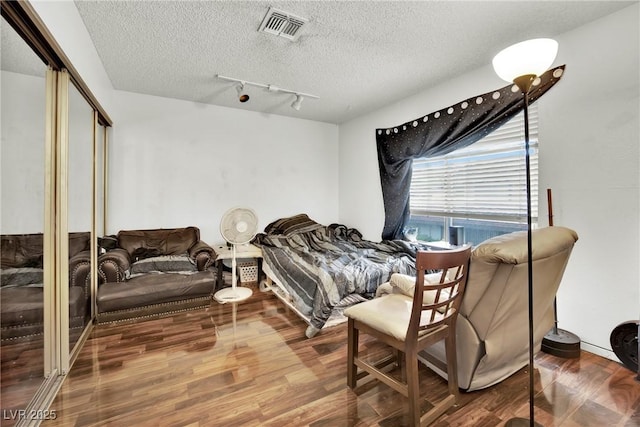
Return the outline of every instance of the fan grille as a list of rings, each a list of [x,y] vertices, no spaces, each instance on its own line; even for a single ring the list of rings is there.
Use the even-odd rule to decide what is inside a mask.
[[[223,215],[220,226],[220,231],[224,239],[231,244],[241,244],[248,243],[255,235],[257,231],[257,216],[253,210],[248,208],[232,208]]]

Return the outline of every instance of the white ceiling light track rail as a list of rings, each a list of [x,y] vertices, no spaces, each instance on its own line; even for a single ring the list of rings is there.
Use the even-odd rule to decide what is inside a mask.
[[[248,81],[236,78],[224,76],[217,74],[215,77],[219,79],[236,83],[236,88],[240,102],[245,102],[249,100],[249,95],[244,92],[245,86],[253,86],[263,88],[272,93],[282,93],[295,95],[296,98],[290,106],[296,110],[300,110],[302,101],[306,98],[319,99],[319,97],[315,95],[293,90],[281,88],[271,84],[266,84]]]

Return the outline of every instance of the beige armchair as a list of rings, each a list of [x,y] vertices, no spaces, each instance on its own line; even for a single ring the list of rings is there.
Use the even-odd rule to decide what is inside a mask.
[[[488,387],[500,382],[528,364],[528,312],[527,231],[508,234],[490,239],[477,246],[472,252],[468,283],[457,322],[457,359],[459,387],[464,390],[471,391]],[[539,352],[543,337],[553,326],[553,302],[574,245],[578,238],[577,234],[571,229],[556,226],[534,230],[532,235],[533,263],[534,351]],[[444,343],[440,342],[419,354],[419,359],[445,378],[447,373],[434,367],[446,362]],[[393,275],[390,284],[382,285],[379,293],[403,293],[412,292],[407,285],[415,282],[415,278],[398,275]]]

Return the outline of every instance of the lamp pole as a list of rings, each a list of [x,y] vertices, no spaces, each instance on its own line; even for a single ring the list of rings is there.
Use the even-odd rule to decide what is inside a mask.
[[[551,39],[542,38],[524,41],[508,47],[497,54],[493,59],[493,67],[499,77],[506,81],[514,83],[520,90],[523,95],[523,101],[525,140],[527,217],[528,314],[529,350],[529,419],[523,418],[513,418],[507,421],[506,427],[531,427],[540,426],[534,419],[534,377],[533,373],[534,361],[533,302],[533,273],[531,199],[529,138],[529,119],[528,114],[529,92],[536,78],[549,68],[555,59],[558,48],[558,43]]]
[[[525,158],[526,180],[527,220],[527,261],[528,283],[528,316],[529,348],[529,419],[521,418],[512,418],[506,423],[506,427],[535,426],[542,426],[535,422],[534,407],[534,377],[533,373],[534,359],[533,312],[533,268],[532,245],[532,225],[531,202],[530,161],[529,144],[530,146],[529,131],[528,104],[529,102],[529,91],[536,76],[532,74],[528,74],[516,78],[514,81],[523,94],[524,129],[525,139]]]

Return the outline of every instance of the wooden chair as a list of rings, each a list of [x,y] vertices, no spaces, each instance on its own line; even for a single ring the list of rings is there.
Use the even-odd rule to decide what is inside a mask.
[[[344,312],[348,319],[348,386],[353,389],[359,379],[369,374],[407,397],[409,405],[409,426],[428,425],[457,403],[458,391],[456,360],[455,323],[467,280],[471,248],[467,246],[455,250],[418,252],[416,259],[416,279],[413,298],[403,294],[391,294],[352,306]],[[417,352],[444,339],[446,350],[449,394],[421,417],[420,412],[419,374]],[[395,349],[395,353],[374,365],[360,358],[358,352],[360,332],[370,335]],[[401,381],[386,372],[394,361],[403,368]],[[438,279],[434,283],[425,281],[425,273],[438,270]],[[400,354],[404,352],[404,362]]]

